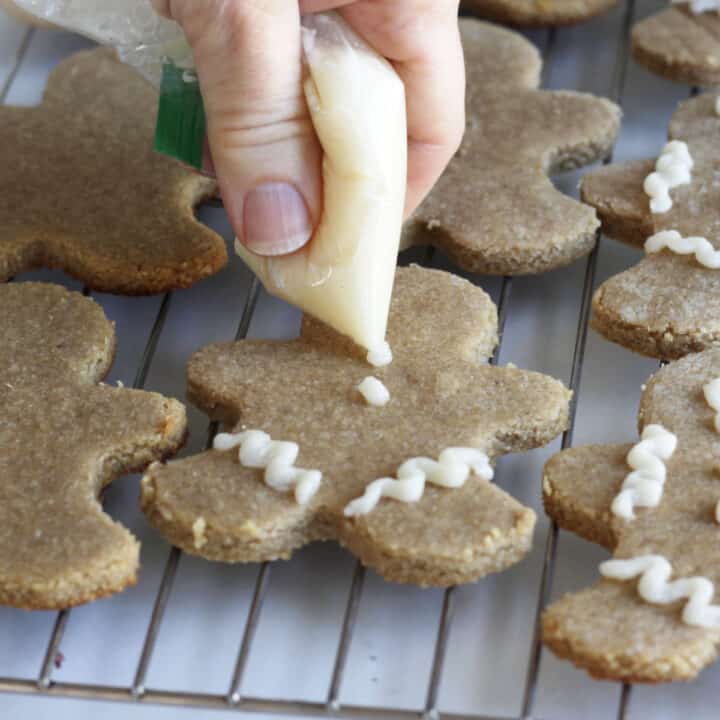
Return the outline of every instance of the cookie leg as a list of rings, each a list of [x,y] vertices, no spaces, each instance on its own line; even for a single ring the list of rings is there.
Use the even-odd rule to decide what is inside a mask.
[[[662,682],[691,679],[716,657],[720,631],[689,626],[680,622],[678,604],[670,606],[651,606],[637,597],[636,582],[623,583],[604,580],[585,591],[566,595],[546,609],[542,623],[543,642],[559,657],[568,659],[597,678],[637,682]]]
[[[338,518],[337,536],[363,563],[391,581],[443,587],[475,581],[486,574],[500,571],[519,561],[530,550],[536,514],[490,483],[472,476],[462,488],[452,490],[427,487],[422,499],[416,503],[405,503],[385,499],[369,514],[352,519]]]
[[[142,481],[141,506],[150,523],[175,545],[188,553],[223,562],[256,562],[289,557],[295,549],[316,538],[311,512],[296,502],[292,494],[280,493],[266,486],[259,471],[242,467],[237,461],[235,452],[210,451],[180,461],[150,467]]]

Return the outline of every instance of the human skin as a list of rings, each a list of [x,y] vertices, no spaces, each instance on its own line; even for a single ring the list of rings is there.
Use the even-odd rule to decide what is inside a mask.
[[[191,45],[207,114],[208,141],[223,200],[238,240],[259,255],[281,255],[296,251],[310,240],[322,210],[321,150],[303,96],[300,20],[302,14],[336,9],[360,36],[391,62],[405,86],[408,118],[408,179],[405,212],[408,216],[426,195],[458,147],[464,130],[464,66],[457,21],[458,0],[251,0],[152,0],[157,12],[180,23]]]

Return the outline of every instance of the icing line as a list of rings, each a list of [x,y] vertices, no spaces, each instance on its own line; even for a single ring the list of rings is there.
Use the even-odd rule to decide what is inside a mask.
[[[674,230],[665,230],[657,233],[646,240],[644,248],[648,254],[657,253],[666,248],[679,255],[688,255],[693,254],[698,263],[710,269],[720,269],[720,251],[716,251],[711,243],[705,237],[684,237],[678,232]]]
[[[299,453],[299,447],[295,442],[275,441],[265,432],[258,430],[247,430],[236,434],[218,433],[213,440],[213,448],[217,450],[228,450],[239,447],[239,462],[246,468],[264,469],[264,481],[270,487],[280,492],[287,492],[293,489],[296,501],[303,506],[318,492],[323,474],[318,470],[308,470],[294,466]]]
[[[674,188],[691,182],[691,170],[694,164],[686,142],[675,140],[667,143],[655,165],[655,171],[646,177],[643,186],[645,193],[651,198],[650,203],[651,212],[655,214],[661,214],[671,210],[673,202],[669,191]]]
[[[689,625],[710,628],[720,628],[720,605],[711,605],[714,594],[714,584],[706,577],[694,577],[668,582],[672,574],[672,566],[665,557],[658,555],[646,555],[628,559],[614,559],[602,563],[599,568],[604,577],[619,580],[630,580],[639,576],[638,593],[642,599],[652,604],[667,605],[682,599],[688,599],[682,611],[682,621]]]
[[[627,462],[633,471],[626,476],[621,490],[612,502],[611,510],[614,515],[627,519],[634,519],[634,507],[657,507],[662,497],[666,474],[665,461],[671,457],[677,447],[677,437],[658,424],[651,424],[644,428],[640,442],[633,446],[627,456]]]
[[[363,495],[352,501],[345,507],[344,514],[348,517],[367,514],[372,511],[384,496],[408,503],[418,502],[423,496],[426,482],[446,488],[462,487],[472,471],[485,481],[491,480],[494,474],[487,455],[479,450],[471,448],[448,448],[441,452],[437,461],[424,457],[413,458],[403,463],[397,471],[397,479],[386,477],[373,481],[366,487]]]

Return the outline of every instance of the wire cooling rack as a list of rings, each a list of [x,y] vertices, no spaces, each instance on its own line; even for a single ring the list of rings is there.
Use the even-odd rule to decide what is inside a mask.
[[[106,717],[160,718],[159,706],[188,707],[188,717],[205,717],[206,710],[298,717],[477,720],[536,718],[636,718],[713,717],[712,669],[695,685],[653,689],[598,683],[544,651],[539,641],[539,617],[552,596],[593,582],[601,551],[559,531],[543,517],[539,502],[541,465],[552,451],[571,446],[577,436],[599,442],[632,439],[640,384],[655,366],[588,333],[591,295],[598,281],[634,263],[637,252],[599,239],[594,252],[571,267],[532,278],[470,278],[491,293],[498,306],[501,342],[491,362],[507,360],[563,378],[575,392],[570,429],[551,447],[499,462],[496,481],[540,513],[534,551],[517,567],[468,587],[426,591],[387,584],[335,547],[321,546],[301,551],[291,562],[238,567],[218,566],[185,556],[167,545],[144,524],[137,506],[137,483],[116,483],[106,495],[106,508],[143,540],[140,587],[86,607],[54,614],[0,609],[0,716],[9,718]],[[298,330],[299,314],[266,294],[237,260],[222,274],[187,291],[157,298],[134,299],[93,296],[117,323],[120,351],[110,380],[183,397],[185,358],[201,344],[230,337],[291,337]],[[629,0],[610,14],[579,28],[528,32],[543,53],[545,86],[593,91],[624,105],[625,125],[615,154],[619,159],[657,154],[672,109],[688,92],[645,74],[629,60],[629,31],[634,20],[658,9],[659,3]],[[66,34],[31,30],[0,16],[0,103],[37,103],[49,68],[85,42]],[[209,443],[217,427],[190,409],[192,439],[186,452],[197,452]],[[416,249],[402,259],[453,270],[438,252]],[[219,210],[205,209],[200,217],[230,237]],[[45,271],[16,278],[51,280],[82,289],[59,273]],[[574,193],[577,173],[557,179],[562,190]]]

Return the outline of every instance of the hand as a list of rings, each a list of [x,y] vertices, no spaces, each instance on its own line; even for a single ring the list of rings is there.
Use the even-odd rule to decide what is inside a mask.
[[[300,14],[337,8],[356,32],[392,63],[405,84],[408,115],[408,177],[406,215],[410,214],[426,195],[458,147],[464,128],[464,66],[457,21],[458,0],[221,0],[151,0],[157,11],[181,24],[193,52],[205,104],[209,144],[224,203],[237,236],[248,249],[260,255],[283,255],[299,249],[310,240],[322,210],[321,150],[308,113],[302,90]]]

